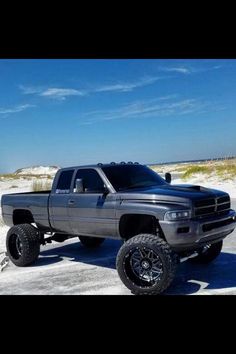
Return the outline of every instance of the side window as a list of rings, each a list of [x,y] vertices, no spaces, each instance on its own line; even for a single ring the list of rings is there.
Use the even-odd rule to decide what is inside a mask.
[[[104,190],[104,183],[100,176],[99,175],[96,170],[90,169],[80,169],[82,170],[78,170],[75,178],[74,185],[74,191],[75,189],[75,185],[76,179],[83,179],[84,192],[91,193],[102,193]]]
[[[70,189],[72,178],[74,171],[75,170],[65,170],[67,171],[62,171],[61,173],[57,184],[56,193],[64,194],[66,193],[70,193]]]

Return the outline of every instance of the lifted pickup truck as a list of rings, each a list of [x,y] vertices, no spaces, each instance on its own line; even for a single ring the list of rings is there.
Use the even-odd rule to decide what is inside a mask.
[[[158,294],[167,289],[173,279],[179,262],[191,258],[194,262],[208,263],[218,256],[222,247],[222,240],[235,229],[236,221],[236,212],[231,209],[230,198],[228,194],[224,192],[193,185],[171,185],[171,175],[167,173],[165,180],[155,172],[146,166],[131,162],[123,163],[116,163],[64,168],[58,171],[55,177],[51,191],[10,194],[2,196],[2,211],[4,222],[11,227],[7,235],[6,245],[8,254],[12,262],[18,266],[27,266],[36,260],[40,251],[40,246],[53,240],[61,242],[72,237],[79,237],[81,243],[88,247],[97,247],[107,238],[120,239],[124,241],[118,253],[116,263],[119,276],[125,285],[135,294]]]

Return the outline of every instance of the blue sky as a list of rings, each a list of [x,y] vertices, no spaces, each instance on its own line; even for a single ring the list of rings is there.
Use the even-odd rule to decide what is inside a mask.
[[[18,168],[33,165],[55,165],[64,166],[115,161],[138,161],[144,163],[150,163],[222,157],[236,155],[236,60],[203,59],[189,60],[133,60],[32,60],[0,60],[0,172],[12,172]]]

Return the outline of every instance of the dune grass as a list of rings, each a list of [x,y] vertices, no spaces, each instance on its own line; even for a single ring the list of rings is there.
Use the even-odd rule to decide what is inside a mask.
[[[197,174],[204,174],[208,176],[213,175],[217,176],[219,179],[226,180],[233,180],[236,176],[236,160],[233,161],[229,160],[225,160],[218,162],[218,161],[214,163],[214,161],[205,163],[206,164],[196,165],[186,166],[186,169],[181,177],[185,180],[192,177]]]
[[[15,179],[19,179],[20,177],[20,176],[13,173],[11,174],[0,174],[0,180],[4,180]]]
[[[211,172],[211,170],[209,166],[203,166],[193,165],[186,168],[185,167],[185,171],[182,176],[182,179],[187,179],[191,177],[196,174],[202,173],[206,174],[210,174]]]
[[[207,178],[213,176],[217,177],[220,180],[225,181],[234,180],[236,177],[236,158],[227,158],[219,160],[208,160],[204,162],[188,163],[179,163],[167,165],[157,165],[149,166],[158,173],[163,173],[167,171],[173,173],[179,173],[182,179],[185,181],[197,175],[201,174]]]
[[[38,180],[33,180],[32,185],[32,191],[35,192],[51,190],[52,184],[52,180],[46,179],[48,180],[44,180],[36,179]]]
[[[0,180],[14,180],[25,179],[25,180],[37,178],[37,179],[42,178],[53,179],[54,177],[55,176],[44,174],[41,175],[37,174],[21,174],[12,173],[8,174],[0,174]]]

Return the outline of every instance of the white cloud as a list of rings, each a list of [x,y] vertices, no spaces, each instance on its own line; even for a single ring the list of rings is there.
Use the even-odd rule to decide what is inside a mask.
[[[88,89],[66,88],[49,87],[47,88],[19,85],[19,87],[23,94],[33,94],[38,96],[45,97],[53,99],[65,100],[67,98],[71,96],[83,96],[94,93],[105,92],[128,92],[132,91],[137,88],[142,87],[153,84],[159,80],[165,79],[170,77],[165,76],[161,77],[153,76],[154,77],[147,76],[149,77],[144,77],[132,82],[118,82],[104,85],[96,86],[92,87]]]
[[[111,110],[95,111],[89,112],[83,116],[87,119],[81,125],[86,125],[95,123],[99,121],[104,121],[121,119],[128,118],[135,118],[164,117],[172,115],[176,116],[181,115],[193,113],[198,113],[200,114],[203,110],[208,109],[209,104],[200,100],[194,99],[188,99],[176,100],[177,95],[169,95],[171,96],[162,97],[141,101],[136,101],[119,108]]]
[[[27,104],[23,104],[25,105],[19,105],[14,107],[6,108],[0,108],[0,114],[9,114],[21,112],[29,108],[35,107],[35,105]]]
[[[126,82],[113,84],[109,85],[105,85],[98,88],[96,88],[93,90],[91,91],[98,92],[109,92],[113,91],[120,92],[128,92],[140,87],[142,87],[153,84],[159,80],[166,78],[167,77],[160,77],[154,76],[156,77],[145,77],[138,80],[134,82]]]
[[[30,86],[19,85],[19,87],[23,94],[36,94],[41,92],[42,90],[42,89],[38,87],[34,87]]]
[[[124,83],[122,84],[117,84],[101,86],[100,88],[94,89],[94,92],[109,92],[113,91],[124,92],[132,91],[133,89],[137,87],[135,84]]]
[[[178,66],[180,67],[174,67],[162,68],[163,71],[171,72],[175,72],[183,74],[189,74],[193,71],[191,69],[183,66]]]
[[[86,94],[85,91],[83,91],[71,88],[59,88],[55,87],[51,88],[47,88],[19,85],[19,87],[21,90],[23,94],[30,94],[49,98],[63,100],[70,96],[83,96]]]
[[[64,100],[69,96],[83,96],[86,94],[83,92],[75,89],[65,88],[49,88],[45,90],[39,93],[41,94],[38,95],[51,98]]]
[[[179,65],[175,66],[171,66],[163,67],[159,68],[160,71],[177,73],[187,75],[206,72],[213,70],[217,70],[223,67],[221,66],[223,65],[205,66],[202,65],[200,66],[187,65],[189,66],[183,65]]]

